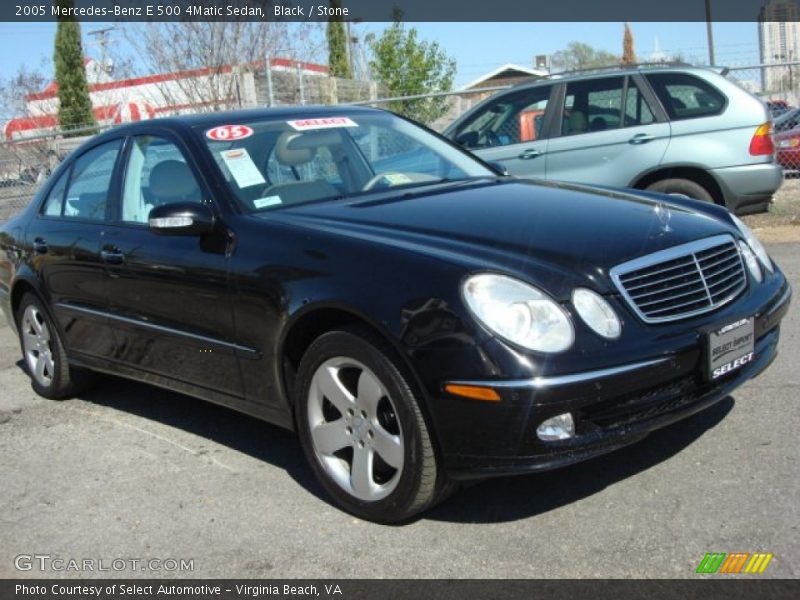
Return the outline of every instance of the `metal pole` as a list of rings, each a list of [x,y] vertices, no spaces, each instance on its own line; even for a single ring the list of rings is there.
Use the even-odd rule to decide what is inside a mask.
[[[715,65],[714,47],[712,23],[710,0],[705,0],[706,23],[707,27],[707,35],[709,58],[709,65]]]
[[[297,64],[297,72],[299,84],[300,102],[301,106],[305,104],[305,93],[304,86],[303,73],[300,61]]]
[[[268,106],[274,106],[274,97],[272,77],[271,62],[271,57],[268,53],[266,56],[266,76],[268,96]]]

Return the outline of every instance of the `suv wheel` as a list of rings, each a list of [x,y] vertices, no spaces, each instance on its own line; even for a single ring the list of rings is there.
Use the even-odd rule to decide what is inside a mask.
[[[701,185],[691,180],[680,178],[670,178],[661,180],[647,186],[646,190],[656,192],[674,195],[679,195],[707,202],[714,203],[714,200],[710,193]]]
[[[295,404],[298,429],[305,454],[318,480],[337,503],[346,510],[362,518],[387,523],[403,520],[427,508],[444,496],[443,490],[451,489],[438,467],[430,435],[409,377],[386,343],[365,331],[332,331],[317,339],[306,352],[298,369]]]

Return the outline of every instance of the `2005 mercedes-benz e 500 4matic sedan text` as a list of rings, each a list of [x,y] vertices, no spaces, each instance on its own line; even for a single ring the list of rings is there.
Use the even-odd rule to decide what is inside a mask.
[[[400,521],[444,498],[460,480],[549,469],[609,452],[716,402],[767,367],[776,355],[780,324],[791,299],[788,282],[747,227],[720,206],[652,193],[604,190],[568,184],[528,182],[503,176],[448,141],[393,114],[371,109],[305,107],[167,118],[115,128],[93,138],[59,166],[25,211],[0,229],[0,304],[17,333],[35,391],[52,399],[76,394],[98,370],[185,392],[296,430],[312,469],[334,500],[349,512],[378,521]]]

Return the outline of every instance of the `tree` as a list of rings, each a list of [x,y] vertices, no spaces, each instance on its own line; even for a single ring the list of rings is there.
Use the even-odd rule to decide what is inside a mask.
[[[192,111],[213,111],[251,106],[251,95],[248,89],[249,75],[263,74],[267,57],[291,58],[298,61],[317,61],[322,40],[319,24],[250,21],[230,18],[224,21],[197,21],[159,22],[128,24],[123,30],[126,40],[138,58],[137,70],[149,74],[157,74],[196,71],[205,75],[173,79],[155,84],[151,97],[141,99],[160,106],[191,106]],[[275,73],[274,82],[278,104],[297,101],[297,82],[293,72]],[[214,4],[207,0],[201,0],[206,4]]]
[[[623,49],[623,53],[621,61],[621,64],[628,65],[636,64],[637,61],[635,53],[633,35],[628,22],[624,23]]]
[[[329,60],[328,59],[329,71],[332,76],[348,79],[352,78],[352,74],[350,66],[348,48],[349,41],[347,37],[346,27],[341,17],[331,17],[327,24],[326,34],[328,46]],[[340,0],[330,0],[330,5],[332,9],[341,8]]]
[[[72,17],[59,17],[54,47],[54,59],[55,77],[58,87],[59,111],[59,123],[62,130],[76,129],[96,124],[93,113],[85,69],[81,40],[80,24]],[[60,7],[67,9],[73,8],[73,0],[57,0]]]
[[[602,50],[596,49],[586,44],[579,42],[571,42],[566,49],[554,53],[552,57],[552,64],[557,70],[566,71],[604,67],[619,64],[620,58],[612,53]]]
[[[395,22],[382,32],[380,36],[371,39],[369,43],[372,57],[369,63],[373,77],[383,86],[390,97],[418,95],[451,91],[456,69],[456,63],[437,43],[418,40],[416,27],[408,29],[396,18]],[[384,105],[390,110],[429,124],[444,115],[448,109],[448,103],[445,97],[434,97],[412,100],[398,100]]]

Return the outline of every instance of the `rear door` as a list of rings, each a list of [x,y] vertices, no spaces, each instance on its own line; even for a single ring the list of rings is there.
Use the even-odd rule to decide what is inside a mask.
[[[34,256],[32,263],[49,297],[49,304],[61,330],[68,353],[77,352],[95,357],[108,358],[113,351],[114,341],[106,315],[107,303],[104,266],[100,257],[100,248],[111,204],[122,141],[118,139],[100,144],[86,151],[75,159],[63,170],[50,189],[39,214],[30,223],[25,236]]]
[[[639,83],[638,77],[616,76],[572,81],[564,83],[560,130],[548,143],[546,165],[546,178],[572,182],[626,187],[631,184],[637,175],[660,164],[670,141],[670,127],[659,105],[649,97],[649,89]]]
[[[542,85],[501,94],[472,114],[449,134],[450,138],[486,161],[502,163],[512,175],[542,179],[545,175],[545,156],[548,151],[548,128],[547,111],[554,85]]]

